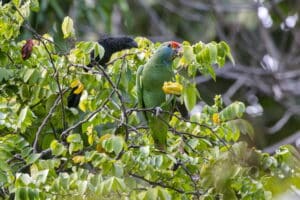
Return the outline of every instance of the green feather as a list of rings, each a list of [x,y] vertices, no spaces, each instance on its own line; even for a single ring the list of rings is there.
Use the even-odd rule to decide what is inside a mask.
[[[154,54],[152,58],[143,66],[139,67],[137,73],[136,84],[139,107],[142,108],[150,108],[161,107],[165,111],[172,111],[172,103],[166,104],[166,96],[162,89],[164,82],[170,81],[174,78],[174,74],[172,68],[172,62],[174,55],[173,49],[166,45],[162,45]],[[170,117],[170,115],[166,113],[162,113],[158,116],[150,112],[146,112],[144,115],[150,129],[151,134],[154,140],[156,148],[161,150],[165,150],[166,146],[168,128],[168,124]]]

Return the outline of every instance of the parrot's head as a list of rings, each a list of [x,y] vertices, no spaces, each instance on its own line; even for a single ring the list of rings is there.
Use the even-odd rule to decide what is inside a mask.
[[[155,54],[156,54],[163,60],[167,61],[171,61],[177,56],[180,54],[182,45],[180,43],[173,41],[169,41],[164,43],[160,46]]]

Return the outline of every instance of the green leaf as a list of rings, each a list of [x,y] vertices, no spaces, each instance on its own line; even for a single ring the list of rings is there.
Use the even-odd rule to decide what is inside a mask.
[[[31,0],[30,3],[30,9],[35,12],[38,12],[39,10],[39,1],[37,0]]]
[[[94,42],[94,46],[95,44],[94,49],[94,57],[100,56],[99,57],[100,60],[104,55],[105,51],[103,47],[97,42]]]
[[[82,141],[80,134],[72,134],[67,137],[67,142],[70,143],[78,143]]]
[[[226,42],[222,41],[218,44],[218,49],[222,49],[225,53],[225,56],[227,56],[233,64],[234,66],[235,64],[235,62],[232,56],[230,48]],[[223,55],[220,56],[223,57]]]
[[[64,154],[66,151],[66,149],[63,144],[59,143],[57,140],[53,140],[50,145],[50,148],[52,152],[52,154],[56,156]]]
[[[27,106],[23,108],[20,113],[18,118],[17,127],[20,128],[21,132],[25,132],[26,128],[30,126],[32,124],[33,118],[33,114],[31,110],[30,111],[29,106]]]
[[[39,159],[41,154],[39,153],[34,153],[30,155],[26,158],[26,163],[28,164],[32,164],[33,163]]]
[[[102,145],[105,150],[105,151],[110,153],[114,151],[113,147],[113,143],[111,138],[108,139],[103,141],[102,144]]]
[[[81,41],[76,44],[76,49],[78,49],[84,53],[87,54],[91,53],[95,46],[95,42],[83,41]]]
[[[90,53],[94,50],[94,57],[96,56],[95,54],[97,54],[101,57],[103,57],[104,53],[104,49],[96,42],[92,42],[83,41],[76,43],[76,44],[75,48],[70,51],[69,60],[73,63],[85,64],[86,65],[90,63]]]
[[[28,193],[28,192],[27,188],[23,187],[18,188],[16,189],[15,200],[29,200]]]
[[[159,187],[158,190],[158,195],[159,199],[164,200],[171,200],[172,199],[170,193],[168,192],[169,191],[163,188]]]
[[[28,198],[31,200],[33,200],[40,199],[38,195],[39,195],[39,193],[37,189],[30,188],[26,189],[28,190]]]
[[[82,150],[83,146],[83,142],[79,142],[81,143],[71,143],[69,146],[69,153],[72,154],[72,152],[76,152],[77,151]]]
[[[191,111],[194,107],[196,103],[197,99],[197,94],[198,92],[196,87],[195,84],[188,84],[184,87],[183,91],[183,95],[185,107],[186,107],[188,111]]]
[[[160,155],[153,157],[153,159],[154,163],[153,163],[156,168],[160,168],[163,162],[163,157]]]
[[[185,43],[184,42],[183,49],[183,57],[187,63],[191,63],[195,61],[195,56],[193,52],[193,48],[189,45],[191,44]]]
[[[26,69],[23,80],[24,80],[25,83],[28,82],[28,81],[35,71],[35,69]]]
[[[20,95],[22,99],[22,100],[26,101],[25,100],[31,97],[31,93],[29,91],[29,86],[27,85],[23,85],[21,86],[19,92],[20,90]]]
[[[227,121],[242,117],[244,112],[245,112],[245,105],[241,102],[234,102],[222,110],[219,114],[221,121]]]
[[[123,179],[115,177],[115,184],[114,182],[115,186],[116,190],[115,189],[116,193],[118,191],[126,191],[126,185]]]
[[[73,20],[69,17],[68,16],[64,18],[62,25],[62,31],[65,39],[70,37],[74,37],[75,35],[75,31],[73,25]]]
[[[33,179],[38,183],[36,184],[44,184],[46,182],[48,174],[49,174],[49,169],[44,169],[46,170],[37,171],[35,172],[31,171],[31,175]]]
[[[16,186],[26,186],[33,182],[33,179],[28,175],[30,174],[26,174],[18,173],[16,175]]]
[[[30,1],[25,2],[24,5],[23,3],[19,9],[20,12],[24,18],[25,18],[29,17],[30,13]]]
[[[210,57],[210,52],[208,48],[206,47],[204,48],[196,55],[196,59],[199,64],[202,65],[209,64],[210,66],[211,62]]]
[[[18,7],[20,6],[21,0],[14,0],[12,1],[15,6]]]
[[[110,138],[112,142],[113,152],[114,150],[115,154],[119,154],[122,150],[124,145],[124,139],[120,136],[116,136],[111,138]]]
[[[255,135],[254,134],[254,130],[251,124],[247,121],[243,119],[235,119],[237,120],[232,120],[227,122],[227,125],[233,129],[237,130],[243,134],[247,134],[253,141]],[[234,139],[235,142],[238,138],[235,138],[237,139]]]
[[[13,74],[12,70],[3,68],[0,68],[0,82],[4,80],[5,80],[5,81],[9,79]]]
[[[216,80],[216,74],[214,69],[212,65],[206,65],[205,67],[208,73],[213,79],[215,82]]]
[[[113,175],[117,177],[122,177],[124,173],[124,169],[122,165],[117,163],[114,163],[113,166]]]
[[[209,48],[210,59],[210,63],[212,64],[217,63],[217,53],[218,55],[217,47],[216,43],[212,42],[208,44],[207,45],[208,50]]]
[[[150,152],[150,147],[148,146],[142,146],[141,148],[140,146],[140,151],[144,156],[148,156]]]
[[[157,200],[158,198],[158,191],[157,187],[155,188],[150,188],[146,193],[145,197],[142,199],[147,200]]]
[[[78,180],[76,185],[77,185],[79,193],[83,195],[84,195],[85,191],[86,192],[88,184],[88,181],[84,181]]]

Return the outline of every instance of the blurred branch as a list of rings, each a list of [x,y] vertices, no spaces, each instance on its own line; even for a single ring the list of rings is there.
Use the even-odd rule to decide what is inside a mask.
[[[239,12],[242,10],[251,10],[255,9],[254,4],[254,3],[232,3],[231,4],[219,2],[218,4],[219,4],[220,11],[225,12]],[[210,11],[216,8],[213,5],[204,3],[198,1],[192,0],[179,0],[180,2],[183,6],[187,6],[194,9],[201,11]]]
[[[150,16],[151,24],[154,29],[158,29],[158,31],[164,35],[172,36],[174,35],[172,31],[168,29],[168,26],[163,22],[155,11],[142,0],[138,0],[140,5],[144,8],[145,12]],[[157,28],[154,28],[155,27]]]
[[[127,173],[132,177],[137,178],[153,186],[159,186],[163,188],[165,188],[176,191],[176,192],[184,194],[192,194],[196,196],[199,196],[203,194],[203,192],[199,191],[187,191],[177,188],[173,186],[165,185],[164,183],[152,181],[145,178],[144,177],[131,172]]]
[[[293,113],[288,110],[288,111],[285,112],[281,119],[277,122],[276,123],[276,124],[269,128],[268,127],[268,132],[269,134],[273,134],[280,130],[288,121],[290,118],[291,116],[292,118]]]
[[[184,8],[182,11],[178,12],[178,7],[172,3],[171,3],[167,1],[158,1],[157,3],[159,4],[166,9],[175,14],[183,18],[184,19],[196,22],[202,22],[203,20],[203,15],[202,15],[198,12],[186,11]]]
[[[224,95],[222,96],[224,101],[226,105],[229,105],[232,101],[231,102],[231,98],[244,84],[245,80],[244,78],[240,78],[238,79],[237,79],[235,83],[232,85],[231,86],[226,92],[227,93],[222,94]]]
[[[263,152],[266,152],[271,154],[275,153],[275,152],[279,147],[283,145],[290,144],[294,145],[297,140],[299,140],[300,136],[300,131],[297,131],[297,132],[282,140],[277,143],[274,144],[270,146],[263,149]]]
[[[286,112],[284,114],[277,123],[274,123],[276,124],[269,128],[268,129],[268,133],[273,134],[277,132],[283,128],[283,127],[293,115],[299,115],[300,111],[300,107],[298,106],[285,104],[287,107],[288,105]]]

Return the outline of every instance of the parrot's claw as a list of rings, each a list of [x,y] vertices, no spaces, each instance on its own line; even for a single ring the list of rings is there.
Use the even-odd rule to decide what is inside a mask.
[[[155,116],[159,116],[160,114],[163,110],[161,107],[156,107],[154,108],[155,110]]]

